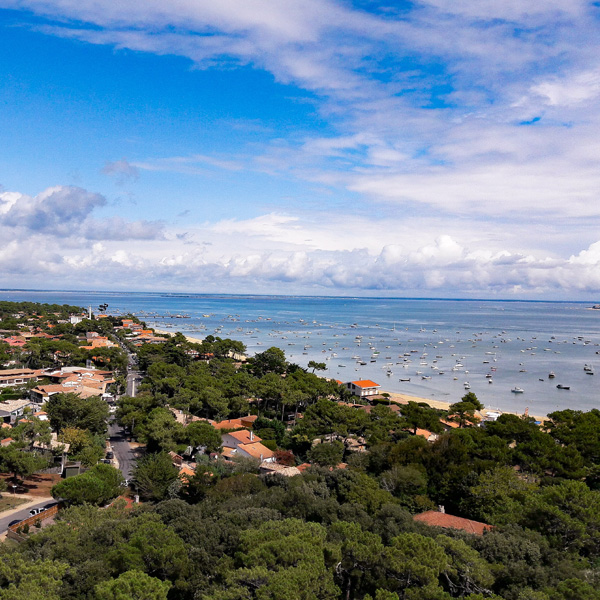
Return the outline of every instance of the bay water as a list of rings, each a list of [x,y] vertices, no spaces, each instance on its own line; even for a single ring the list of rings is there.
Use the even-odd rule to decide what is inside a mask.
[[[211,335],[241,340],[247,347],[249,356],[275,345],[285,351],[287,359],[306,368],[310,360],[326,364],[323,375],[344,381],[369,379],[381,385],[382,390],[455,403],[470,389],[487,408],[540,415],[567,408],[585,410],[600,407],[600,310],[592,309],[590,303],[325,297],[59,291],[0,290],[0,299],[90,306],[98,313],[98,304],[107,303],[109,314],[133,313],[151,326],[199,338]],[[571,389],[558,389],[557,384]]]

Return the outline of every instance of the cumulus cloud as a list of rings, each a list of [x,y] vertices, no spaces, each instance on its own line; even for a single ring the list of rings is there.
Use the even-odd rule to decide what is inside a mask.
[[[550,0],[535,4],[514,0],[425,0],[407,5],[402,11],[372,9],[371,13],[334,0],[233,0],[188,2],[81,0],[0,0],[0,6],[30,11],[39,17],[31,26],[51,35],[157,54],[184,56],[202,69],[243,65],[271,72],[276,80],[308,90],[318,116],[328,122],[327,135],[303,132],[283,139],[274,131],[272,142],[257,155],[210,155],[205,153],[108,162],[102,171],[120,181],[137,177],[141,170],[202,176],[215,168],[234,176],[244,168],[327,186],[344,197],[337,215],[318,206],[312,216],[275,210],[246,219],[227,219],[187,228],[185,234],[157,223],[94,219],[93,214],[105,205],[105,198],[77,188],[52,188],[34,198],[4,191],[0,196],[0,221],[7,229],[28,231],[45,251],[28,254],[30,268],[89,277],[117,275],[132,285],[148,286],[146,274],[151,271],[158,282],[186,289],[203,289],[207,285],[254,288],[275,283],[278,290],[292,289],[415,291],[542,294],[573,289],[591,293],[600,291],[597,235],[600,143],[598,42],[594,3],[577,0]],[[1,264],[6,265],[29,245],[11,240]]]
[[[58,238],[83,238],[88,240],[125,239],[157,239],[163,236],[163,225],[157,222],[141,221],[127,221],[119,217],[99,219],[92,217],[93,210],[106,206],[107,201],[104,196],[73,186],[53,186],[34,196],[13,192],[0,192],[0,226],[4,231],[5,239],[15,238],[21,240],[25,236],[40,234]]]
[[[222,291],[259,290],[278,292],[336,293],[445,296],[452,295],[513,297],[554,297],[575,292],[583,297],[600,291],[600,240],[573,254],[562,256],[556,254],[473,247],[459,232],[432,237],[431,232],[422,231],[419,239],[393,226],[378,230],[376,221],[350,220],[343,231],[334,223],[310,222],[297,216],[266,214],[262,220],[225,221],[191,229],[182,237],[177,229],[156,230],[153,224],[134,225],[113,222],[106,225],[117,230],[129,227],[129,240],[106,234],[62,238],[42,229],[31,230],[7,241],[0,249],[0,275],[6,284],[27,277],[39,277],[47,284],[98,287],[114,281],[124,289],[179,289],[189,291]],[[323,237],[326,231],[332,239],[328,249],[302,240],[303,236]],[[379,245],[359,239],[358,233],[366,225],[379,240]],[[296,238],[286,244],[279,241],[287,229]],[[2,224],[3,231],[13,230]]]

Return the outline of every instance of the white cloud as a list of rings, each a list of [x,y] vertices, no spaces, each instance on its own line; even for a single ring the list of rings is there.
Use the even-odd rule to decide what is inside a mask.
[[[70,238],[83,238],[89,240],[99,240],[156,239],[162,237],[163,224],[157,222],[141,221],[127,221],[119,217],[104,219],[97,219],[92,216],[93,211],[108,204],[103,196],[75,186],[53,186],[33,197],[22,193],[8,192],[0,193],[0,228],[4,228],[4,239],[21,239],[36,234],[42,234],[63,239]]]
[[[233,291],[301,291],[319,293],[449,295],[541,297],[575,293],[583,296],[600,292],[600,240],[573,254],[528,250],[525,240],[526,224],[514,232],[515,238],[523,238],[521,245],[509,240],[512,251],[502,245],[508,241],[499,235],[495,243],[490,243],[501,228],[478,232],[463,232],[457,222],[452,234],[435,235],[441,224],[420,218],[405,220],[378,220],[355,216],[337,222],[334,214],[306,215],[266,214],[259,218],[242,221],[227,220],[185,230],[166,228],[158,236],[153,224],[145,224],[151,230],[149,235],[132,233],[133,228],[146,226],[127,223],[106,225],[120,230],[129,228],[128,240],[106,235],[100,241],[92,236],[59,237],[48,227],[38,227],[39,219],[32,217],[32,206],[41,206],[47,201],[66,210],[74,193],[86,197],[87,191],[50,189],[34,198],[9,196],[18,208],[36,227],[6,238],[19,228],[0,225],[0,232],[7,241],[0,249],[0,276],[5,283],[42,276],[46,285],[94,287],[112,282],[123,288]],[[92,197],[77,218],[84,224],[88,223],[88,214],[100,201]],[[18,206],[24,200],[26,207]]]
[[[551,106],[564,106],[568,107],[583,103],[600,97],[600,69],[595,70],[588,70],[561,78],[553,78],[547,81],[542,82],[532,86],[531,93],[544,99],[545,103]]]
[[[327,209],[324,194],[314,200],[315,211],[256,210],[254,218],[191,224],[184,232],[154,222],[94,219],[93,212],[106,204],[103,197],[77,188],[52,188],[34,198],[4,191],[0,196],[0,223],[4,223],[8,240],[1,262],[7,270],[20,252],[26,252],[25,269],[47,268],[75,280],[119,274],[129,284],[149,285],[143,273],[152,272],[158,280],[174,286],[230,285],[234,290],[255,284],[336,290],[463,290],[481,293],[549,294],[556,290],[600,291],[597,233],[600,141],[598,53],[600,44],[590,2],[567,0],[527,3],[517,0],[423,0],[396,16],[392,10],[369,15],[346,3],[323,0],[221,0],[136,1],[80,0],[0,0],[0,6],[31,11],[50,20],[40,27],[45,33],[134,50],[187,57],[199,68],[246,65],[271,72],[276,80],[309,90],[319,117],[328,122],[325,131],[281,136],[278,130],[260,156],[198,153],[107,162],[104,173],[119,178],[135,178],[141,170],[203,176],[215,168],[233,176],[248,169],[332,187],[339,205]],[[30,252],[32,240],[22,238],[22,229],[39,244]]]

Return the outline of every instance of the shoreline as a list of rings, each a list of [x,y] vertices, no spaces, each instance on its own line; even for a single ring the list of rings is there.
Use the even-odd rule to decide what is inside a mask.
[[[167,331],[162,329],[156,328],[152,328],[156,334],[167,335],[172,338],[176,333],[182,333],[187,340],[192,343],[202,343],[203,339],[190,336],[186,335],[179,331]]]
[[[408,404],[408,402],[426,403],[431,407],[435,409],[448,411],[452,403],[444,401],[396,392],[387,392],[390,396],[390,400],[397,404]],[[179,331],[173,332],[157,328],[153,328],[156,333],[172,337],[177,333],[183,333]],[[520,417],[524,416],[524,413],[497,409],[500,414],[512,414]],[[190,343],[202,343],[202,339],[182,334]],[[548,419],[547,415],[542,416],[529,414],[536,421],[542,422]],[[498,412],[495,410],[483,407],[482,411],[476,411],[483,416],[490,412]],[[382,393],[387,393],[384,389]]]
[[[389,393],[391,401],[397,404],[408,404],[408,402],[426,403],[432,408],[440,410],[448,410],[452,403],[448,402],[415,396],[394,392],[386,392]],[[521,417],[525,414],[511,411],[507,411],[498,409],[499,414],[512,414]],[[544,416],[528,414],[537,421],[543,422],[548,419],[547,415]],[[483,407],[485,408],[477,412],[483,416],[490,412],[497,412],[493,409]],[[379,394],[386,393],[385,390]]]

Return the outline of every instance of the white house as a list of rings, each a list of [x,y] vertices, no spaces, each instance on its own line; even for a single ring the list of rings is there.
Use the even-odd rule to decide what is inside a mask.
[[[370,380],[359,380],[345,383],[345,387],[355,396],[363,397],[376,396],[379,392],[380,385]]]
[[[260,462],[273,462],[275,459],[275,453],[261,443],[261,438],[255,435],[252,431],[243,430],[222,434],[222,439],[223,453],[227,458],[237,455],[260,460]]]

